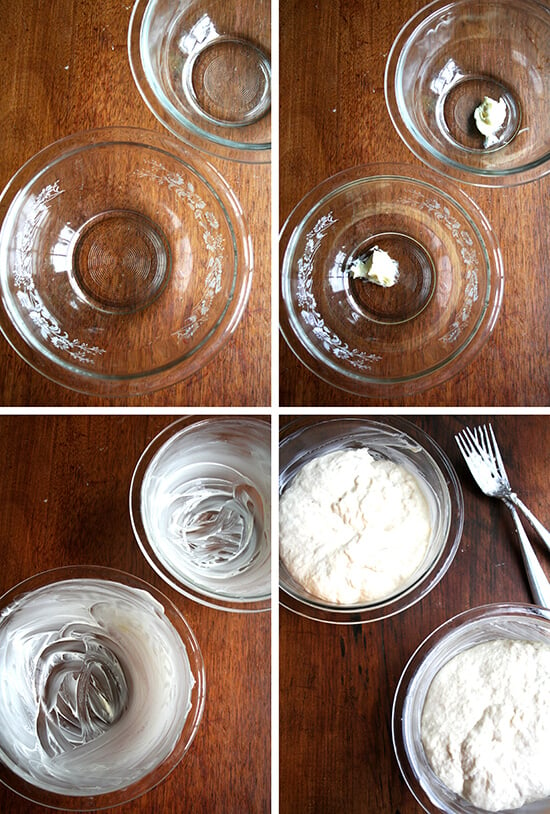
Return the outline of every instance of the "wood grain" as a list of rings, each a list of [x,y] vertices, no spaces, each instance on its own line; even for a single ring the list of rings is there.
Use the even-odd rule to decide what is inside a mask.
[[[474,484],[459,453],[453,436],[460,429],[490,420],[493,425],[512,484],[538,518],[550,528],[547,481],[550,458],[550,420],[548,416],[469,416],[427,416],[410,418],[432,436],[450,457],[463,488],[465,509],[463,537],[454,561],[440,583],[418,604],[398,615],[374,624],[345,626],[324,624],[302,618],[280,608],[280,814],[339,814],[343,811],[353,814],[416,814],[421,810],[402,779],[393,753],[390,729],[392,699],[399,678],[409,657],[428,634],[447,619],[468,608],[495,602],[531,601],[516,538],[507,510],[500,502],[483,496]],[[550,578],[550,556],[528,529],[546,573]]]
[[[236,614],[211,609],[189,600],[167,586],[148,565],[135,543],[128,513],[128,490],[133,469],[143,449],[155,435],[174,419],[168,416],[0,416],[0,457],[4,465],[0,498],[0,537],[2,544],[1,593],[37,572],[69,564],[94,564],[114,567],[132,573],[155,586],[179,607],[196,635],[204,657],[206,674],[206,706],[196,738],[185,758],[164,783],[135,802],[111,810],[125,814],[183,814],[187,812],[210,814],[266,814],[270,809],[270,613]],[[21,799],[0,784],[0,810],[5,814],[38,814],[49,810]]]
[[[384,97],[384,73],[386,57],[399,30],[409,17],[425,4],[420,0],[402,0],[399,4],[377,0],[335,0],[331,2],[302,2],[298,0],[280,0],[280,219],[281,225],[302,197],[324,179],[348,167],[379,162],[403,162],[420,167],[420,163],[406,148],[389,120]],[[541,361],[549,356],[548,329],[550,282],[546,269],[550,246],[550,231],[538,225],[547,221],[548,179],[515,188],[503,190],[480,189],[464,184],[463,188],[485,213],[501,246],[505,277],[503,305],[495,330],[480,355],[451,381],[417,395],[400,398],[370,400],[347,394],[319,380],[299,362],[282,339],[280,343],[280,404],[288,406],[457,406],[538,406],[550,403],[550,371]]]
[[[132,6],[131,0],[35,0],[31,3],[0,0],[0,132],[3,138],[0,159],[0,189],[29,157],[50,143],[69,134],[103,126],[122,125],[142,127],[163,132],[163,128],[144,104],[132,78],[127,53],[126,38]],[[255,271],[250,299],[241,323],[223,350],[201,371],[177,385],[140,397],[112,400],[83,396],[53,384],[28,367],[2,338],[0,342],[0,404],[11,406],[84,406],[122,404],[146,406],[266,406],[271,401],[270,356],[270,298],[271,282],[270,251],[270,165],[253,166],[212,159],[241,202],[250,229],[255,259]]]

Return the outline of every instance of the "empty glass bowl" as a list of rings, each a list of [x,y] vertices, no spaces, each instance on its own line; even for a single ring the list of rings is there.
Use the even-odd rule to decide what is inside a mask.
[[[290,215],[281,234],[282,257],[280,318],[282,333],[295,354],[313,372],[330,384],[359,395],[371,397],[404,396],[439,384],[459,372],[481,348],[495,325],[501,302],[503,277],[501,254],[487,220],[477,206],[463,191],[426,169],[384,164],[352,168],[327,179],[305,196]],[[353,277],[354,262],[368,257],[375,247],[385,251],[400,265],[396,284],[388,288]]]
[[[252,269],[250,240],[238,200],[217,170],[169,136],[129,128],[107,128],[63,138],[31,158],[10,181],[0,198],[0,285],[1,291],[0,326],[7,340],[27,363],[55,382],[78,391],[102,396],[130,396],[172,385],[206,365],[230,337],[243,312],[249,293]]]
[[[405,24],[395,40],[387,60],[385,83],[386,100],[390,115],[399,134],[411,151],[424,162],[448,176],[477,185],[508,186],[534,180],[550,172],[550,117],[547,110],[550,93],[550,8],[537,0],[437,0],[422,8]],[[505,105],[505,120],[487,145],[475,122],[474,113],[486,96]]]
[[[130,575],[107,568],[75,566],[44,572],[23,582],[6,593],[0,601],[0,780],[15,792],[39,804],[67,810],[96,810],[125,803],[149,791],[169,774],[186,754],[200,724],[204,703],[205,681],[203,660],[195,636],[175,606],[153,587]]]
[[[168,426],[147,446],[136,467],[130,488],[130,512],[135,535],[142,552],[150,564],[167,583],[184,595],[203,604],[228,611],[245,612],[265,611],[270,609],[271,584],[270,487],[271,435],[269,422],[260,418],[218,416],[201,419],[195,417],[182,419]]]
[[[176,4],[170,0],[136,0],[131,17],[128,40],[130,66],[139,91],[154,115],[174,134],[191,145],[220,157],[246,162],[270,162],[271,132],[270,4],[265,0],[251,0],[243,4],[230,0],[185,0]]]
[[[279,492],[282,493],[303,466],[314,458],[336,451],[367,448],[375,458],[389,460],[406,468],[420,484],[430,510],[431,530],[430,540],[424,558],[414,573],[393,595],[367,603],[349,605],[330,603],[312,595],[291,576],[282,559],[279,564],[280,600],[283,606],[302,616],[322,622],[341,624],[352,624],[376,621],[399,613],[422,599],[442,578],[452,563],[462,535],[463,519],[463,496],[455,471],[447,457],[434,440],[413,423],[395,416],[388,419],[369,419],[361,417],[334,417],[322,419],[317,416],[297,419],[282,428],[279,452]]]
[[[421,736],[421,720],[427,693],[434,677],[445,664],[461,652],[481,643],[498,639],[514,639],[550,644],[550,611],[530,605],[518,603],[488,605],[464,611],[446,622],[430,634],[415,652],[404,669],[395,693],[392,716],[393,743],[399,767],[410,790],[423,809],[431,814],[481,814],[481,810],[445,786],[433,771],[424,751]],[[549,799],[527,804],[516,810],[526,814],[543,814],[549,810]]]

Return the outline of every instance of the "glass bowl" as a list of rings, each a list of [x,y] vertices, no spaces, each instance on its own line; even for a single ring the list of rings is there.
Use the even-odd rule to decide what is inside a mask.
[[[294,580],[281,560],[279,566],[281,604],[288,609],[308,618],[327,623],[352,624],[377,621],[398,613],[418,602],[431,591],[444,575],[453,561],[461,538],[463,525],[463,496],[456,474],[446,455],[430,437],[414,424],[397,416],[387,419],[347,418],[335,417],[324,419],[318,416],[298,419],[282,428],[279,453],[280,466],[279,490],[281,494],[301,467],[312,459],[336,450],[367,448],[375,457],[390,460],[407,468],[417,478],[430,508],[432,529],[430,542],[424,559],[416,571],[396,594],[374,602],[355,605],[332,604],[313,596]]]
[[[130,491],[130,513],[135,536],[142,552],[149,563],[165,581],[182,594],[200,603],[226,611],[243,612],[265,611],[270,609],[271,583],[270,489],[271,435],[269,422],[261,418],[249,417],[218,416],[210,418],[187,417],[174,422],[157,435],[142,454],[133,475]]]
[[[132,128],[107,128],[66,137],[33,156],[14,176],[0,197],[0,287],[1,293],[0,328],[17,353],[36,370],[61,385],[86,393],[105,396],[131,396],[171,385],[192,374],[208,363],[232,334],[241,317],[248,297],[252,270],[251,245],[239,203],[222,177],[210,164],[185,149],[172,137]]]
[[[266,0],[251,0],[245,4],[232,0],[185,0],[176,4],[170,0],[136,0],[131,17],[128,38],[129,59],[135,82],[144,100],[157,119],[173,133],[187,143],[219,157],[245,162],[266,163],[270,161],[271,127],[270,5]]]
[[[181,761],[197,732],[204,706],[205,680],[203,659],[194,634],[175,606],[155,588],[132,576],[109,568],[76,566],[55,569],[30,578],[8,591],[0,601],[0,697],[0,780],[18,794],[38,804],[66,810],[95,810],[119,805],[140,796],[162,781]]]
[[[282,229],[281,244],[282,259],[280,319],[283,336],[303,364],[329,384],[365,397],[404,396],[437,385],[457,374],[477,354],[494,327],[501,304],[503,279],[501,254],[489,224],[474,202],[455,186],[426,169],[382,164],[349,169],[324,181],[298,204]],[[356,262],[378,246],[400,264],[397,284],[387,288],[353,277],[351,270]]]
[[[448,176],[473,184],[499,187],[524,183],[542,177],[550,171],[550,119],[547,106],[550,95],[550,7],[536,0],[437,0],[422,8],[405,24],[395,40],[387,60],[385,78],[386,103],[393,123],[408,148],[425,163]],[[486,96],[504,102],[506,114],[502,127],[496,131],[494,143],[487,147],[475,123],[474,112]]]
[[[446,787],[433,772],[424,752],[421,739],[421,718],[427,693],[432,680],[445,663],[459,653],[477,644],[496,639],[512,639],[544,642],[550,645],[550,611],[526,604],[492,604],[468,610],[459,614],[446,622],[429,635],[412,656],[404,670],[395,693],[392,716],[392,728],[394,749],[401,772],[410,790],[423,809],[431,814],[477,814],[482,811]],[[546,814],[550,809],[550,800],[535,802],[514,810],[526,814]]]

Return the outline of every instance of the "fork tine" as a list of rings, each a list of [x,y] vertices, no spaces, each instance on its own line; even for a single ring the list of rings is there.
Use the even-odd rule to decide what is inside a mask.
[[[455,435],[455,439],[463,456],[467,459],[470,456],[475,453],[471,440],[468,436],[464,429]]]
[[[478,454],[478,455],[483,453],[483,448],[480,443],[477,432],[477,428],[466,427],[464,431],[464,435],[469,440],[471,452]]]
[[[497,441],[496,440],[492,426],[489,423],[489,430],[492,442],[492,447],[498,470],[500,475],[507,480],[508,480],[504,464]]]
[[[484,455],[488,456],[492,459],[491,451],[490,447],[488,443],[488,439],[485,425],[481,425],[476,428],[476,433],[480,447]]]
[[[466,447],[465,440],[460,432],[455,435],[455,440],[463,457],[466,458],[468,454]]]

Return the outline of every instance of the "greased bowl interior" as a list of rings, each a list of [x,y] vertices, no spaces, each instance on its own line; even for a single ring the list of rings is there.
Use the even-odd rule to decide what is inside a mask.
[[[219,157],[249,163],[266,163],[270,161],[271,125],[270,4],[265,0],[249,0],[245,4],[232,0],[185,0],[176,4],[170,0],[137,0],[133,8],[128,37],[129,58],[134,79],[145,102],[160,122],[179,138],[192,146]]]
[[[221,610],[237,612],[269,611],[271,604],[271,485],[271,440],[270,423],[260,417],[217,416],[204,418],[189,417],[178,420],[163,430],[146,448],[135,469],[130,489],[130,512],[135,536],[142,552],[150,564],[167,583],[184,595],[198,602]]]
[[[191,375],[208,363],[228,340],[243,314],[250,287],[253,260],[250,239],[238,200],[221,175],[209,163],[168,136],[132,128],[106,128],[67,137],[36,154],[15,174],[0,198],[0,326],[6,338],[24,360],[48,378],[71,389],[95,395],[130,396],[169,386]]]
[[[117,806],[141,796],[162,781],[180,763],[194,739],[202,717],[205,698],[204,662],[195,635],[177,608],[156,588],[131,575],[101,566],[69,566],[40,573],[11,588],[0,600],[2,643],[0,662],[1,721],[0,734],[0,781],[15,792],[34,803],[63,810],[92,811]]]
[[[302,466],[316,457],[338,450],[366,448],[376,457],[392,461],[405,467],[416,477],[429,505],[432,526],[431,537],[425,557],[415,572],[396,594],[370,603],[347,605],[329,603],[312,595],[294,580],[280,559],[279,565],[280,601],[283,606],[300,615],[322,622],[341,624],[351,624],[375,621],[399,613],[422,599],[442,578],[452,563],[461,538],[463,523],[463,496],[455,471],[447,457],[434,440],[413,423],[396,416],[386,419],[308,417],[294,420],[282,428],[279,453],[280,464],[278,492],[282,493]]]
[[[445,786],[432,770],[424,751],[421,739],[421,719],[425,701],[431,683],[438,671],[457,654],[473,646],[496,639],[514,639],[550,643],[550,611],[532,605],[508,603],[487,605],[465,611],[450,619],[430,634],[415,652],[404,669],[395,693],[392,715],[392,731],[395,754],[403,777],[417,801],[428,814],[481,814],[481,810]],[[513,810],[519,814],[546,814],[550,809],[550,800],[546,799]]]
[[[281,291],[280,320],[282,333],[297,357],[314,373],[333,386],[365,397],[403,396],[433,387],[458,374],[478,353],[492,332],[501,306],[503,275],[501,253],[486,217],[464,192],[425,168],[383,164],[351,168],[324,181],[299,203],[283,227],[281,238]],[[355,260],[368,255],[375,246],[388,252],[399,265],[397,284],[387,288],[354,278],[351,272]]]
[[[421,8],[403,27],[396,38],[387,60],[385,82],[386,101],[393,123],[404,142],[415,155],[431,167],[458,180],[478,185],[509,186],[538,179],[550,171],[550,120],[547,107],[550,94],[550,7],[539,0],[437,0]],[[485,96],[505,102],[506,117],[492,144],[487,147],[475,124],[474,112]]]

